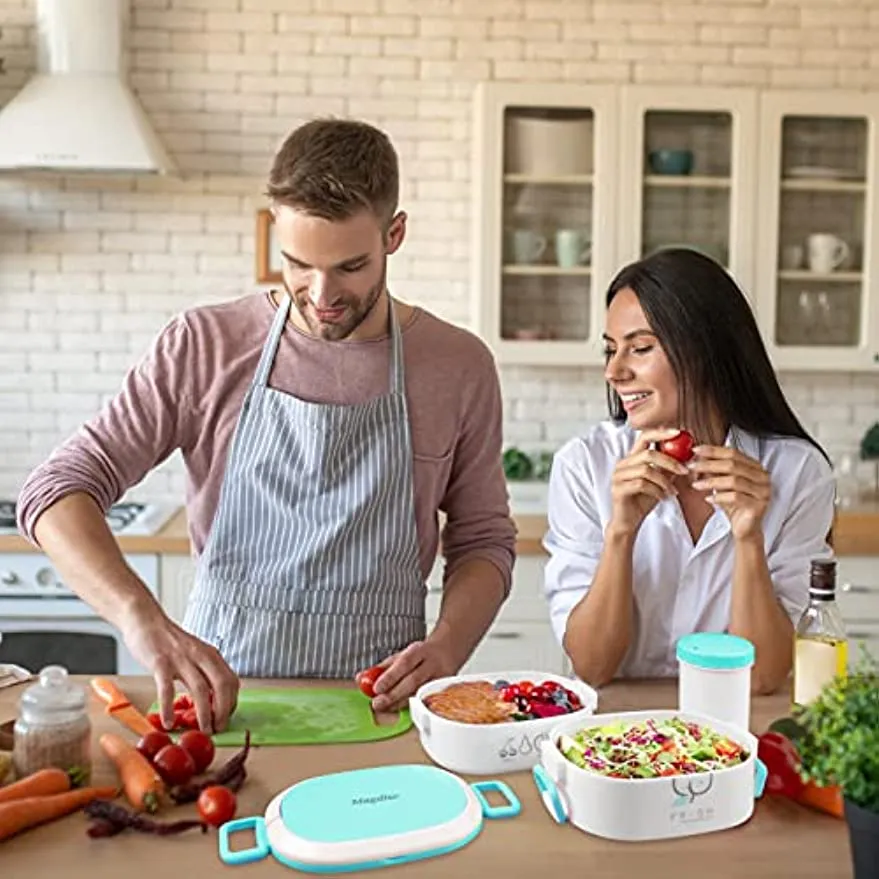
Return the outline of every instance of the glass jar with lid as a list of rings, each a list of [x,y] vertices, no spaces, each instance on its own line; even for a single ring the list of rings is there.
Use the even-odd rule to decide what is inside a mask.
[[[88,715],[87,693],[84,688],[70,681],[67,670],[63,666],[51,665],[40,671],[38,682],[24,691],[20,700],[19,715],[14,724],[13,737],[13,765],[16,776],[20,778],[47,767],[57,767],[69,773],[74,785],[88,785],[91,777],[91,725]]]

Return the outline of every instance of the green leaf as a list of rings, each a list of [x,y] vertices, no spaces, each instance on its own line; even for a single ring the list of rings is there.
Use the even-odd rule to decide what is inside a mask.
[[[879,459],[879,421],[869,428],[861,441],[860,450],[860,455],[863,460]]]

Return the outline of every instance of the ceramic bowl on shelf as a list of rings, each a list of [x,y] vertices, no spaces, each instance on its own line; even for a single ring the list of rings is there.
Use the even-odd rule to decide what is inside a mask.
[[[650,151],[648,156],[649,166],[653,173],[661,175],[689,175],[693,167],[693,154],[691,150],[677,149],[658,149]]]

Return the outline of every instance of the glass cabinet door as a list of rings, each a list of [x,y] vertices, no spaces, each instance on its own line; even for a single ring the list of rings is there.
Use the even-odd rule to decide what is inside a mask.
[[[614,249],[613,228],[605,213],[613,207],[604,193],[614,184],[608,141],[615,133],[608,119],[610,104],[602,90],[544,88],[529,101],[529,87],[487,84],[479,106],[475,190],[479,193],[475,211],[474,246],[482,330],[502,361],[525,363],[595,363],[600,361],[599,309]]]
[[[872,331],[870,259],[876,248],[871,192],[875,182],[875,117],[864,99],[837,97],[832,102],[772,93],[765,98],[764,123],[768,136],[761,191],[767,198],[767,226],[761,230],[761,267],[769,281],[764,309],[767,317],[764,323],[776,365],[789,368],[850,369],[873,362],[877,341]]]
[[[620,251],[624,262],[638,259],[662,248],[686,246],[701,251],[732,272],[751,296],[753,256],[748,213],[753,206],[754,150],[756,123],[756,101],[752,92],[738,89],[667,89],[635,86],[626,88],[622,124],[624,182],[621,203]]]

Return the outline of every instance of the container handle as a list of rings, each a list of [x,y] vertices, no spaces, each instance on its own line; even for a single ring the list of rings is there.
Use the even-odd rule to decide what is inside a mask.
[[[761,798],[763,794],[768,775],[768,771],[764,762],[759,757],[755,757],[755,799]]]
[[[568,817],[567,812],[562,801],[556,784],[542,765],[538,764],[532,768],[532,775],[546,809],[557,824],[565,823]]]
[[[420,734],[425,735],[430,735],[430,723],[427,710],[419,698],[412,696],[409,700],[409,714],[413,724]]]
[[[473,782],[471,787],[481,805],[484,816],[488,819],[514,817],[522,811],[520,801],[506,783],[496,780]],[[482,792],[495,791],[499,793],[507,800],[506,804],[498,806],[492,806]]]
[[[271,852],[264,817],[259,817],[246,817],[226,822],[220,826],[218,835],[220,860],[229,865],[239,865],[255,862],[263,859]],[[255,845],[245,849],[231,850],[229,844],[229,837],[233,832],[253,829],[255,836]]]

